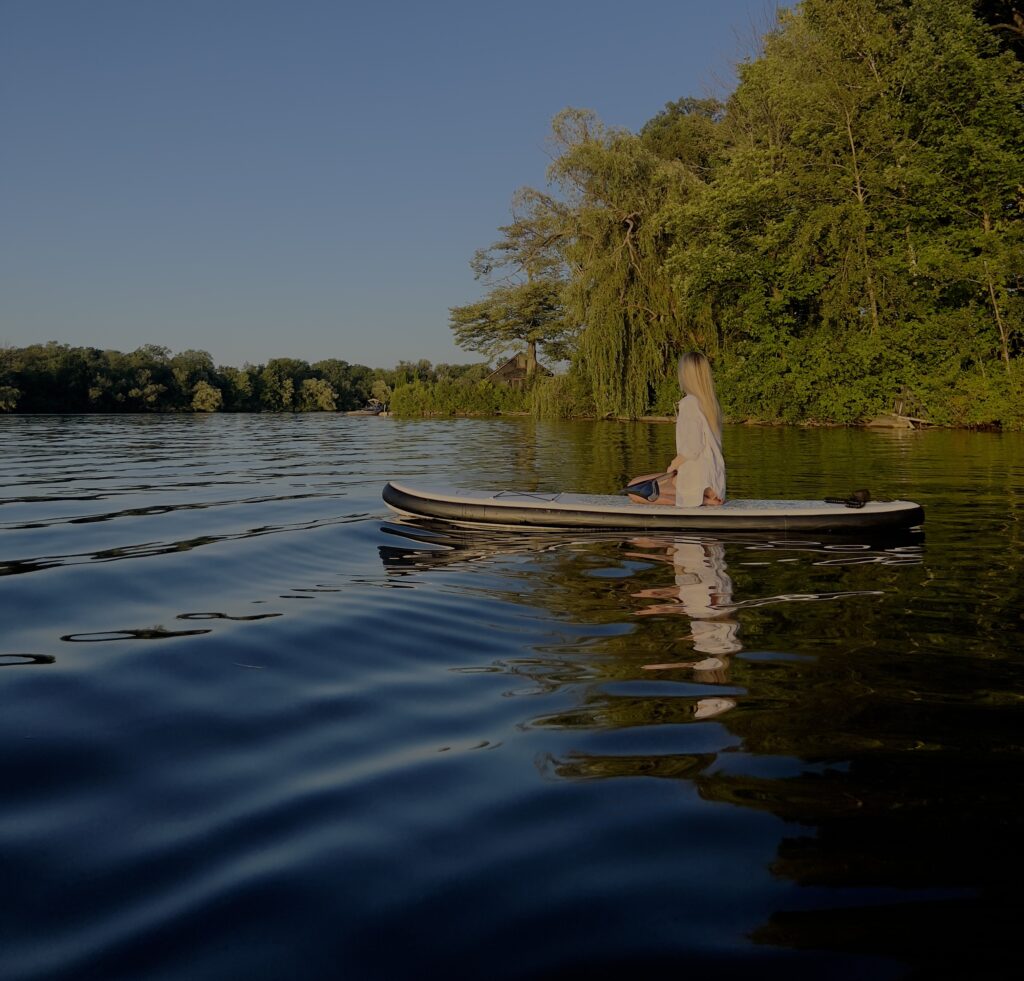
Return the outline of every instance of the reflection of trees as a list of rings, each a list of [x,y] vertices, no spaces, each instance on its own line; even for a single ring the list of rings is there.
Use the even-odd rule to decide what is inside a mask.
[[[504,486],[527,490],[554,490],[607,494],[617,493],[632,474],[661,469],[674,453],[672,426],[641,423],[603,423],[596,426],[593,422],[569,421],[555,423],[530,419],[512,420],[503,432],[504,440],[500,460],[507,468],[499,480]],[[495,460],[490,458],[481,461],[483,469],[492,474]],[[480,471],[480,467],[467,460],[467,472]]]
[[[626,539],[616,533],[578,534],[569,540],[560,532],[475,531],[426,524],[393,526],[396,545],[380,549],[385,566],[395,574],[466,565],[529,553],[532,562],[506,570],[510,583],[523,585],[521,594],[498,593],[502,599],[518,600],[557,613],[573,624],[595,629],[584,646],[559,646],[558,653],[566,658],[583,651],[600,678],[651,677],[640,672],[654,660],[698,661],[706,652],[702,640],[739,649],[740,617],[746,647],[777,646],[778,633],[792,635],[794,620],[799,620],[801,636],[814,638],[815,649],[850,640],[850,625],[827,600],[841,597],[846,612],[857,605],[854,645],[864,644],[881,619],[874,596],[891,588],[897,575],[905,577],[908,572],[880,564],[919,562],[919,555],[896,552],[882,542],[856,552],[859,565],[833,567],[815,564],[843,560],[849,554],[830,544],[705,540],[666,536]],[[744,565],[771,562],[774,594],[750,597],[760,605],[749,605],[751,572]],[[741,676],[770,674],[771,664],[735,664]],[[680,600],[680,591],[691,579],[696,594]],[[555,662],[550,658],[536,668],[540,673]],[[469,578],[462,588],[476,589]],[[726,552],[733,554],[726,572]]]
[[[907,733],[913,731],[913,719],[877,728],[879,718],[863,719],[862,742],[876,744],[850,753],[845,768],[781,779],[701,773],[694,780],[703,798],[765,810],[808,830],[782,840],[772,871],[801,885],[864,889],[865,901],[858,908],[797,910],[777,913],[754,934],[754,940],[767,944],[902,956],[920,965],[924,977],[943,977],[972,968],[962,976],[979,977],[982,970],[1003,964],[1020,911],[1019,881],[1022,870],[1020,839],[1024,826],[1021,811],[1024,771],[1019,752],[992,752],[992,746],[1005,745],[1007,733],[983,719],[985,709],[970,713],[974,718],[961,718],[962,707],[932,714],[930,736],[964,731],[964,723],[977,725],[970,745],[907,745]],[[933,890],[895,899],[872,890]],[[792,754],[800,751],[800,743],[775,735]],[[765,722],[784,723],[781,712]]]
[[[631,755],[602,756],[573,754],[560,758],[550,755],[542,761],[546,771],[565,779],[605,779],[615,777],[631,777],[644,776],[675,779],[693,779],[702,771],[711,765],[717,757],[714,753],[695,754]]]

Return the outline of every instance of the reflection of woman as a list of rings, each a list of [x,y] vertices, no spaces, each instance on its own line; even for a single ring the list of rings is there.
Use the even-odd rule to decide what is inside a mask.
[[[684,614],[690,618],[695,651],[712,655],[731,655],[743,649],[737,637],[739,626],[734,620],[724,619],[721,607],[730,604],[732,597],[732,582],[726,570],[724,548],[721,543],[677,541],[669,547],[668,553],[675,570],[675,587],[642,591],[636,595],[645,598],[671,598],[674,602],[652,606],[639,611],[639,615],[671,612]],[[713,657],[714,667],[723,667],[725,663]]]
[[[722,416],[707,358],[702,353],[692,352],[680,357],[678,369],[679,383],[684,397],[678,402],[676,425],[676,455],[668,466],[669,477],[658,481],[662,494],[652,503],[672,505],[679,507],[714,506],[724,503],[726,490],[726,476],[721,444]],[[651,479],[658,474],[634,478],[631,483]],[[635,496],[631,498],[638,503],[648,503]]]
[[[639,597],[670,600],[639,610],[638,615],[674,613],[689,617],[694,651],[708,656],[694,662],[674,662],[644,665],[645,670],[668,670],[686,668],[694,672],[695,680],[720,684],[728,682],[729,656],[743,650],[738,638],[739,623],[723,614],[722,607],[730,605],[732,598],[732,582],[726,570],[724,545],[716,542],[675,541],[668,549],[668,558],[674,566],[675,586],[644,590],[634,595]],[[706,698],[698,700],[695,706],[695,718],[709,718],[735,707],[735,700],[728,698]],[[655,544],[649,540],[639,540],[640,545]]]

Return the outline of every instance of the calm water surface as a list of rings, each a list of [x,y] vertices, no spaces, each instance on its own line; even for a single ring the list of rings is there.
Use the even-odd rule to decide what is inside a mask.
[[[387,477],[444,479],[461,486],[614,492],[627,474],[656,470],[672,453],[672,427],[608,423],[538,424],[528,420],[410,421],[332,417],[0,417],[0,978],[19,979],[594,978],[708,972],[707,977],[868,978],[1009,976],[1021,919],[1024,776],[1024,438],[1018,435],[731,428],[725,439],[732,496],[814,497],[864,486],[926,505],[926,536],[879,542],[448,532],[394,522],[379,499]]]

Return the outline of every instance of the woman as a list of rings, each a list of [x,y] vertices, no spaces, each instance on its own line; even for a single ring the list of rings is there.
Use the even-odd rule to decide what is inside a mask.
[[[679,384],[684,396],[678,404],[676,426],[676,455],[669,465],[667,479],[658,480],[661,494],[653,503],[688,507],[721,505],[725,502],[726,484],[725,469],[721,446],[722,416],[707,358],[702,353],[692,352],[680,357],[678,369]],[[635,478],[632,484],[658,475]],[[631,499],[639,503],[649,503],[632,495]]]

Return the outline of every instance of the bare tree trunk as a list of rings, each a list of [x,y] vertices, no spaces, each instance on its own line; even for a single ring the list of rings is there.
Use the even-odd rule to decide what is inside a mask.
[[[536,340],[531,339],[528,341],[527,358],[527,364],[526,369],[528,378],[532,377],[536,372],[537,368]]]
[[[983,266],[990,299],[992,304],[995,319],[1000,338],[1001,355],[1005,365],[1006,373],[1010,373],[1010,361],[1008,349],[1008,332],[1002,317],[999,305],[994,281],[987,261],[983,261]],[[987,236],[992,229],[990,216],[986,210],[983,215],[983,229]]]
[[[1008,348],[1008,333],[1000,311],[993,279],[986,261],[984,266],[987,284],[996,322],[1000,337],[1001,355],[1005,365],[1006,371],[1009,375],[1011,369]]]
[[[867,219],[866,210],[866,203],[867,193],[862,181],[856,145],[853,132],[852,118],[849,110],[844,110],[846,129],[851,155],[855,185],[854,192],[862,211],[862,217],[865,224]],[[865,276],[865,284],[867,291],[873,333],[878,331],[879,321],[876,287],[870,267],[870,259],[867,247],[866,227],[862,226],[860,236],[860,243]]]
[[[873,332],[877,332],[879,327],[879,322],[878,307],[875,286],[873,277],[868,266],[869,260],[865,241],[863,244],[863,256],[865,264],[866,279],[865,281],[868,294],[869,306]]]

